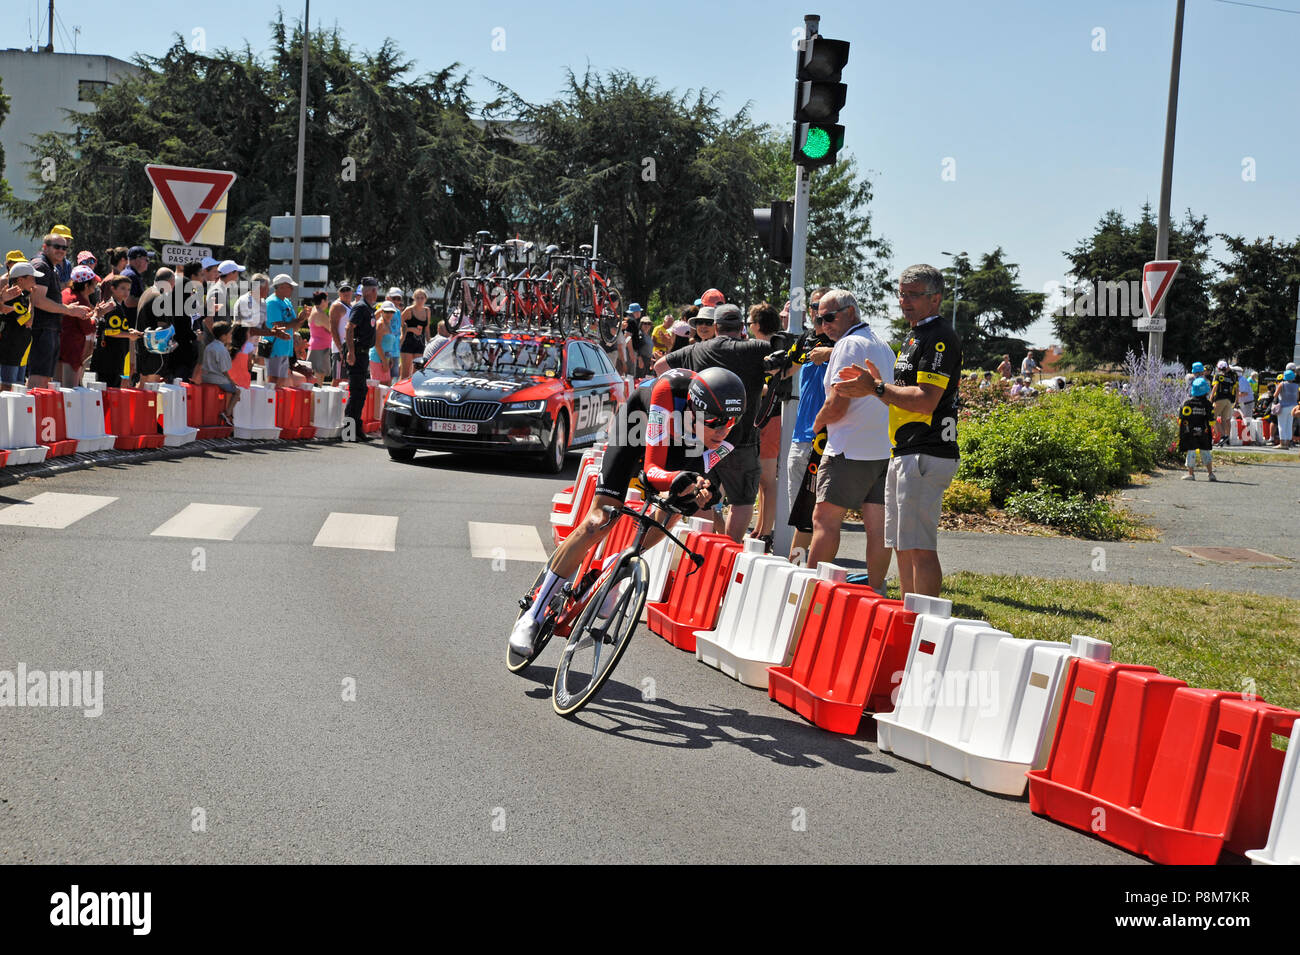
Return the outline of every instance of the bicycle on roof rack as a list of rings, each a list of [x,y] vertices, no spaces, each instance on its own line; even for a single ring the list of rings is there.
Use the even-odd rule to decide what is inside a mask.
[[[553,636],[566,637],[566,645],[555,674],[552,690],[553,710],[561,716],[572,716],[590,702],[605,684],[627,648],[645,607],[649,584],[649,569],[642,555],[648,532],[655,527],[681,549],[698,570],[704,557],[692,551],[668,530],[666,515],[662,522],[649,515],[652,507],[660,515],[682,514],[669,498],[653,494],[643,471],[639,478],[646,491],[640,511],[626,505],[604,507],[612,522],[625,514],[640,524],[633,540],[621,553],[597,559],[591,552],[574,581],[557,593],[546,610],[530,656],[520,657],[507,645],[507,667],[513,672],[522,672],[538,657]],[[546,575],[545,567],[520,603],[521,614],[527,609]]]
[[[622,296],[618,289],[610,284],[601,268],[602,264],[608,266],[608,261],[591,256],[592,245],[580,245],[578,255],[555,255],[552,260],[564,263],[564,274],[559,293],[561,311],[567,314],[567,320],[580,336],[598,339],[604,348],[612,348],[616,342],[622,320]]]

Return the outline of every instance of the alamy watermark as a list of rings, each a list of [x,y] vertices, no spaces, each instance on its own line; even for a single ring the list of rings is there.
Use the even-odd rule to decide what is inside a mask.
[[[103,672],[99,670],[72,671],[28,669],[26,663],[18,663],[16,670],[0,669],[0,707],[65,707],[82,708],[84,717],[93,718],[100,716],[103,710]]]
[[[1071,287],[1054,282],[1047,284],[1045,291],[1065,296],[1065,302],[1053,311],[1053,316],[1108,317],[1141,318],[1144,314],[1141,280],[1109,281],[1082,281]]]

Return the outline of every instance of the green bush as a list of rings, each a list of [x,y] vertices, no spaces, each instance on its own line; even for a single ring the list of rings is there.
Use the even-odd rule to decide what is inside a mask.
[[[1006,405],[989,409],[983,417],[963,422],[959,432],[961,464],[958,476],[989,489],[993,503],[1003,505],[1014,493],[1043,490],[1065,497],[1081,494],[1093,498],[1124,484],[1132,472],[1153,468],[1163,453],[1161,438],[1123,396],[1084,386],[1061,393],[1048,392],[1027,405]]]
[[[1116,511],[1106,499],[1077,494],[1066,497],[1045,490],[1014,493],[1007,499],[1006,512],[1028,521],[1056,528],[1084,538],[1112,540],[1122,538],[1132,526],[1132,521],[1124,514]]]
[[[991,496],[988,490],[968,481],[953,480],[944,492],[942,506],[944,511],[955,513],[970,513],[985,514],[991,506]]]

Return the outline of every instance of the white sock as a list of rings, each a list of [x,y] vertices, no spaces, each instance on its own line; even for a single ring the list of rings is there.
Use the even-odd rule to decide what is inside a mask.
[[[548,571],[530,608],[526,611],[526,615],[533,621],[537,621],[560,586],[568,582],[569,578],[561,577],[552,571]]]

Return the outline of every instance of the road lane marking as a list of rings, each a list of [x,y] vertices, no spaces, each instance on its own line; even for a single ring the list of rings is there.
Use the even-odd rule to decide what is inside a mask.
[[[500,559],[545,563],[549,559],[535,525],[527,525],[468,522],[472,557],[477,558]]]
[[[395,549],[395,541],[398,518],[394,516],[373,515],[332,512],[326,519],[314,541],[312,546],[393,552]]]
[[[64,529],[79,520],[117,500],[115,497],[47,492],[42,492],[27,501],[10,505],[0,509],[0,525],[57,529]]]
[[[196,503],[191,503],[151,533],[152,536],[227,541],[233,540],[237,535],[260,510],[260,508]]]

